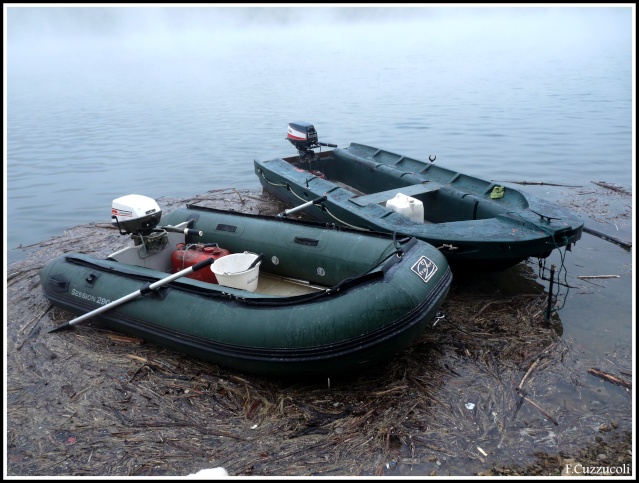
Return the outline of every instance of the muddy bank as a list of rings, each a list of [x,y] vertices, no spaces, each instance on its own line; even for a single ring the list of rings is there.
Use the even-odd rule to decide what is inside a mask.
[[[71,250],[105,256],[130,242],[105,221],[79,226],[38,245],[25,261],[9,266],[7,280],[7,476],[178,476],[220,466],[235,476],[294,476],[559,475],[566,464],[618,467],[632,462],[632,396],[629,384],[633,364],[630,350],[610,353],[600,357],[586,353],[571,340],[562,338],[561,319],[545,322],[547,295],[529,265],[523,264],[498,274],[456,276],[442,315],[414,346],[388,364],[367,373],[335,380],[275,380],[227,370],[91,324],[51,334],[47,331],[74,316],[49,305],[39,287],[38,270],[53,257]],[[166,212],[190,202],[263,214],[280,213],[285,207],[263,193],[222,189],[187,200],[157,200]]]

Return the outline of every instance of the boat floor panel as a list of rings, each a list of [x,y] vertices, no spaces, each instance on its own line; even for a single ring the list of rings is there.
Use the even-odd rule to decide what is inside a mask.
[[[257,293],[266,295],[289,296],[301,295],[315,292],[326,289],[326,287],[317,286],[300,280],[290,279],[264,273],[260,273],[256,290]]]
[[[353,187],[345,183],[339,181],[333,180],[329,180],[333,183],[338,186],[351,192],[356,196],[364,196],[365,194],[366,193],[360,191]]]

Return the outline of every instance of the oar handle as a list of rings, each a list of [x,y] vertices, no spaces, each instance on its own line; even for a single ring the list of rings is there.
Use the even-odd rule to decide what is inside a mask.
[[[183,233],[184,235],[199,236],[203,236],[203,231],[187,228],[182,228],[169,225],[165,226],[160,227],[160,228],[170,232]]]
[[[197,271],[208,266],[212,265],[212,263],[216,260],[213,258],[209,258],[191,266],[192,270],[193,271]]]
[[[302,210],[315,204],[320,203],[326,200],[328,196],[324,195],[320,197],[319,197],[314,200],[305,203],[296,207],[289,209],[286,210],[278,215],[279,216],[287,216],[292,213]]]

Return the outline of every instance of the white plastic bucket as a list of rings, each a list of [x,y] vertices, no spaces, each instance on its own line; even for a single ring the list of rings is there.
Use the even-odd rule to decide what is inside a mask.
[[[212,272],[214,273],[219,284],[224,286],[246,290],[252,292],[256,290],[258,284],[260,261],[256,266],[249,270],[249,266],[258,258],[257,254],[245,252],[226,255],[215,260],[211,267]]]
[[[394,197],[386,202],[386,207],[411,219],[420,223],[424,223],[424,212],[423,203],[418,199],[399,193]]]

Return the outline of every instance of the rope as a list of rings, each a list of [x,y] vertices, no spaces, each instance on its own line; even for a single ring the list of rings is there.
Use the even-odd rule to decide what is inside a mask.
[[[185,264],[186,252],[192,248],[192,247],[200,245],[201,244],[195,243],[191,243],[189,244],[185,244],[184,248],[181,250],[183,251],[182,256],[182,265],[181,269],[183,270],[183,269],[187,268]]]
[[[561,285],[566,286],[566,293],[563,299],[561,306],[556,307],[549,312],[555,313],[560,310],[565,306],[566,300],[568,296],[570,288],[567,278],[567,270],[565,266],[565,259],[567,248],[568,240],[566,236],[565,240],[564,251],[562,252],[561,248],[557,247],[557,250],[560,256],[561,263],[559,269],[556,273],[557,277],[557,289],[555,294],[553,294],[556,300],[558,300],[560,295]],[[539,263],[540,267],[540,278],[542,278],[541,271],[546,269],[545,264],[545,259],[543,262],[543,269],[542,266],[542,262],[540,259]],[[562,273],[563,271],[563,283],[559,283],[559,279]]]
[[[324,206],[325,211],[333,218],[339,222],[351,228],[362,231],[370,231],[369,229],[352,225],[342,220],[330,212],[326,206]]]
[[[551,312],[555,313],[564,307],[569,294],[570,286],[567,279],[567,269],[565,265],[565,259],[569,241],[568,237],[564,235],[563,242],[563,253],[556,239],[554,233],[550,230],[532,221],[526,219],[518,212],[507,212],[506,214],[516,215],[524,222],[530,224],[549,235],[552,239],[554,245],[559,254],[561,263],[560,264],[559,269],[556,273],[557,277],[557,292],[554,294],[555,300],[558,300],[560,293],[560,286],[559,279],[563,271],[564,280],[563,284],[566,288],[566,293],[561,306],[553,308]],[[540,272],[542,268],[541,266],[542,262],[539,260]],[[540,273],[540,278],[544,278],[541,275]],[[545,268],[545,260],[544,263],[544,270]]]
[[[265,181],[273,186],[284,187],[288,189],[288,185],[286,184],[274,183],[269,180],[265,177],[264,172],[260,170],[260,173],[262,177]]]

